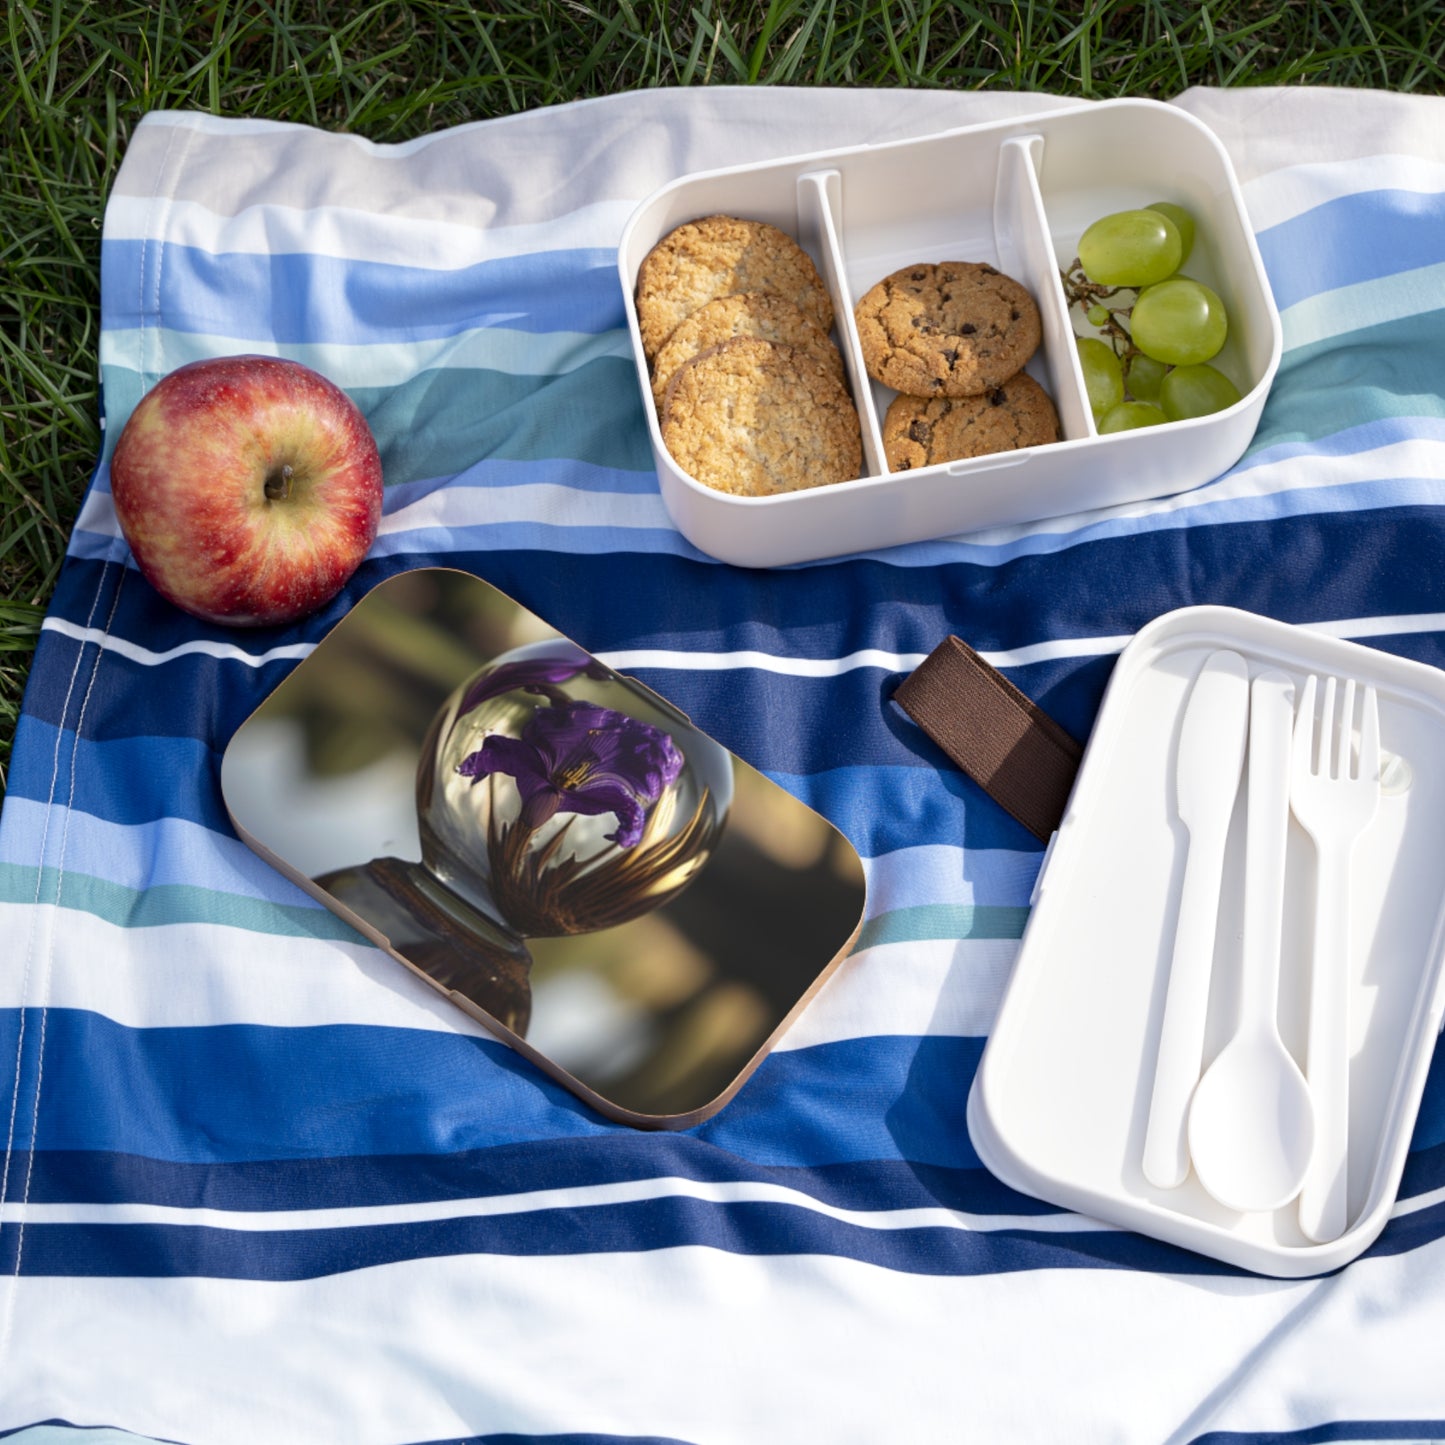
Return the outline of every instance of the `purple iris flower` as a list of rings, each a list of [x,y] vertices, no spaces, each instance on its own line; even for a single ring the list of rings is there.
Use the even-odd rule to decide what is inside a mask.
[[[462,697],[457,714],[457,721],[489,699],[517,690],[548,696],[557,685],[570,680],[585,670],[594,675],[593,669],[601,667],[579,649],[569,657],[543,657],[503,663],[486,673],[471,684]]]
[[[493,733],[458,765],[457,772],[474,780],[497,773],[512,776],[521,796],[521,824],[534,831],[560,811],[592,816],[613,813],[619,821],[616,831],[605,836],[625,850],[641,840],[647,809],[680,774],[685,758],[668,734],[635,718],[592,703],[571,701],[537,709],[517,739]]]

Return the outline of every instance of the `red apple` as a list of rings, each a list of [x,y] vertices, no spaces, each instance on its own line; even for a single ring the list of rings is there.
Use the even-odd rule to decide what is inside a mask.
[[[111,489],[120,526],[142,574],[169,601],[204,620],[238,626],[278,625],[302,617],[329,601],[352,575],[376,537],[382,506],[382,471],[375,441],[362,414],[346,394],[326,378],[296,362],[263,356],[243,355],[196,361],[172,371],[144,396],[126,423],[111,459]]]

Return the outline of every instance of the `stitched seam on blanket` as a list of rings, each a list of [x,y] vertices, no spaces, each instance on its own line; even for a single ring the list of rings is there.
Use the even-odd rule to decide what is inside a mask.
[[[6,1202],[10,1186],[10,1164],[14,1151],[14,1128],[20,1109],[20,1084],[25,1053],[26,1000],[30,992],[30,968],[35,960],[35,939],[40,927],[40,891],[45,880],[45,855],[51,836],[51,815],[55,806],[55,789],[61,775],[61,750],[65,745],[65,720],[71,710],[71,702],[85,649],[79,646],[61,707],[61,725],[55,732],[55,753],[51,765],[51,783],[45,801],[45,820],[40,827],[40,869],[35,881],[35,896],[25,951],[25,966],[20,973],[20,1007],[14,1049],[14,1089],[10,1102],[10,1121],[4,1148],[4,1168],[0,1172],[0,1206]],[[0,1336],[0,1365],[10,1339],[10,1319],[13,1313],[14,1291],[13,1286],[6,1304],[6,1318]],[[85,620],[88,628],[94,619],[110,564],[104,564],[97,582],[89,616]],[[74,765],[72,761],[72,789],[74,785]],[[16,1263],[16,1281],[21,1272]]]
[[[61,710],[61,726],[57,731],[52,769],[41,834],[40,852],[41,870],[38,876],[20,989],[14,1081],[3,1168],[0,1174],[0,1207],[6,1203],[21,1090],[30,977],[36,950],[36,938],[40,928],[44,863],[60,769],[60,758],[66,734],[64,726],[85,650],[84,646],[77,652]],[[19,1281],[20,1249],[24,1223],[23,1214],[17,1222],[16,1263],[11,1287],[5,1305],[5,1318],[0,1333],[0,1369],[7,1352]],[[109,570],[109,562],[102,567],[87,619],[87,627],[94,619]],[[76,747],[79,741],[78,727],[71,753],[71,774],[69,792],[73,796]],[[32,1132],[30,1155],[33,1161],[35,1139]],[[28,1194],[29,1172],[27,1168],[26,1190]],[[97,662],[101,650],[97,643]]]
[[[66,817],[57,851],[55,889],[41,975],[39,1036],[27,1166],[17,1225],[14,1269],[0,1330],[0,1373],[4,1367],[13,1326],[22,1262],[26,1208],[31,1187],[43,1076],[44,1048],[48,1015],[48,981],[52,972],[54,943],[53,912],[60,904],[83,721],[98,673],[107,653],[105,642],[114,624],[127,570],[122,557],[113,596],[76,720],[70,754]],[[84,655],[84,646],[77,653],[65,697],[42,829],[41,868],[37,881],[36,915],[32,923],[22,978],[16,1052],[15,1081],[0,1189],[0,1205],[5,1204],[14,1144],[23,1071],[26,1002],[39,929],[45,843],[56,795],[65,730],[63,726]],[[154,328],[159,339],[163,334],[161,311],[161,269],[165,247],[164,228],[174,200],[174,176],[178,175],[195,132],[186,126],[173,128],[156,174],[155,196],[162,202],[156,252]],[[111,570],[108,560],[102,567],[87,617],[87,630],[93,622]],[[141,254],[141,327],[144,332],[146,317],[144,304],[145,246]],[[172,169],[171,156],[179,132],[186,136]],[[163,362],[163,341],[158,343],[157,362]],[[145,381],[144,348],[142,344],[142,385]]]
[[[30,1141],[24,1184],[20,1205],[16,1243],[15,1279],[18,1287],[23,1249],[27,1207],[32,1182],[44,1064],[44,1056],[48,1017],[48,990],[53,971],[54,945],[54,913],[61,905],[69,830],[73,815],[78,755],[84,719],[97,676],[106,657],[104,645],[97,647],[96,655],[76,719],[75,740],[72,746],[65,819],[57,852],[56,877],[52,910],[48,910],[49,938],[38,986],[40,1017],[35,1083],[33,1094]],[[113,625],[127,571],[121,566],[104,630],[107,635]],[[7,1350],[14,1312],[13,1300],[17,1290],[13,1290],[0,1338],[0,1364]]]

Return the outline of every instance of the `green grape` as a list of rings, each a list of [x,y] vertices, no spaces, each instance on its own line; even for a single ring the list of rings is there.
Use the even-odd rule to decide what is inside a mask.
[[[1078,254],[1081,266],[1090,280],[1105,286],[1143,287],[1170,277],[1179,267],[1183,249],[1179,233],[1172,220],[1157,211],[1141,209],[1117,212],[1097,220],[1086,229],[1079,241]]]
[[[1137,351],[1130,359],[1126,373],[1126,382],[1128,393],[1133,400],[1158,403],[1162,381],[1168,369],[1164,364]]]
[[[1226,339],[1228,324],[1223,301],[1211,289],[1187,277],[1173,277],[1142,290],[1132,310],[1130,326],[1134,343],[1144,353],[1168,365],[1188,366],[1207,361],[1217,354]]]
[[[1092,412],[1097,418],[1124,400],[1124,389],[1121,363],[1110,346],[1098,339],[1079,337],[1076,341],[1085,383]]]
[[[1189,258],[1195,236],[1195,223],[1192,214],[1183,207],[1173,203],[1162,201],[1151,203],[1146,209],[1158,212],[1173,222],[1180,235],[1182,250],[1180,262],[1181,267]]]
[[[1108,308],[1101,305],[1096,305],[1089,308],[1086,314],[1090,324],[1102,328],[1107,322],[1111,314]]]
[[[1240,400],[1240,391],[1232,381],[1212,366],[1201,364],[1176,367],[1165,376],[1161,389],[1160,405],[1168,418],[1174,420],[1207,415],[1225,409]]]
[[[1156,425],[1164,423],[1169,419],[1160,408],[1150,403],[1140,402],[1122,402],[1106,413],[1097,423],[1100,434],[1107,434]]]

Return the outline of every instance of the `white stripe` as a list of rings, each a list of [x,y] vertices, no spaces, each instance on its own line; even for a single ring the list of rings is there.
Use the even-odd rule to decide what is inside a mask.
[[[281,205],[255,205],[232,215],[220,215],[199,202],[117,195],[106,205],[105,241],[162,240],[212,253],[270,255],[296,253],[425,269],[453,270],[486,261],[559,250],[614,247],[637,201],[624,199],[592,203],[542,223],[491,226],[430,217],[410,217],[347,207],[319,206],[304,209]],[[476,197],[458,194],[457,214],[481,218],[491,211]]]
[[[1259,233],[1344,196],[1389,190],[1428,194],[1445,193],[1445,165],[1419,156],[1397,154],[1373,156],[1366,160],[1324,161],[1282,168],[1243,184],[1242,188],[1252,226]]]
[[[853,1445],[892,1440],[1001,1442],[1087,1439],[1134,1445],[1191,1440],[1209,1429],[1286,1430],[1334,1421],[1445,1417],[1445,1373],[1434,1367],[1445,1310],[1445,1243],[1361,1263],[1323,1281],[1278,1282],[1227,1275],[1205,1279],[1113,1269],[1062,1269],[974,1276],[912,1274],[820,1254],[754,1258],[704,1246],[542,1257],[460,1254],[289,1282],[208,1279],[21,1278],[13,1283],[21,1320],[0,1412],[0,1427],[42,1419],[119,1420],[134,1432],[227,1445],[273,1440],[378,1445],[499,1433],[650,1435],[722,1445]],[[156,1389],[156,1361],[178,1365]]]
[[[293,360],[316,370],[345,390],[398,386],[423,373],[439,369],[481,369],[541,377],[563,375],[601,358],[633,359],[628,333],[616,329],[597,333],[560,331],[533,332],[485,325],[443,337],[389,341],[301,343],[154,328],[106,330],[100,341],[101,366],[142,373],[144,353],[152,355],[160,337],[169,369],[193,361],[244,352]]]
[[[354,1025],[419,1029],[488,1038],[486,1030],[382,951],[364,943],[259,933],[219,923],[183,922],[126,928],[82,909],[45,907],[54,917],[55,948],[50,1006],[94,1012],[130,1028],[197,1027],[243,1024],[283,1027]],[[848,958],[777,1045],[781,1051],[854,1038],[890,1035],[980,1037],[989,1030],[1017,945],[1015,940],[967,939],[878,945]],[[0,903],[0,937],[15,937],[33,915],[36,904]],[[21,1008],[19,973],[0,970],[0,1009]]]
[[[1445,1203],[1445,1186],[1438,1189],[1397,1202],[1391,1210],[1391,1218],[1403,1217]]]
[[[130,1028],[185,1027],[248,1024],[298,1028],[326,1024],[360,1024],[487,1036],[486,1030],[380,950],[359,942],[263,934],[213,923],[178,923],[127,929],[82,910],[46,907],[53,916],[55,938],[49,1006],[95,1012]],[[0,937],[15,937],[35,905],[0,902]],[[0,1009],[22,1007],[20,975],[13,970],[0,970]]]
[[[82,643],[95,644],[114,654],[145,665],[159,665],[181,657],[199,655],[240,662],[251,667],[260,667],[275,661],[303,658],[315,649],[315,643],[282,644],[258,654],[248,652],[237,646],[208,639],[198,639],[159,651],[146,648],[122,638],[109,635],[94,627],[83,627],[53,615],[43,619],[42,630],[66,636]]]
[[[89,1224],[206,1227],[258,1234],[302,1229],[316,1230],[423,1224],[435,1221],[488,1218],[551,1210],[578,1210],[678,1198],[693,1199],[722,1207],[749,1202],[791,1206],[855,1227],[879,1231],[931,1228],[973,1232],[1024,1230],[1042,1233],[1107,1232],[1109,1225],[1071,1213],[981,1215],[941,1207],[859,1210],[836,1207],[799,1191],[764,1182],[706,1182],[677,1177],[657,1178],[458,1200],[451,1199],[391,1205],[285,1210],[231,1210],[138,1204],[22,1204],[14,1200],[0,1206],[0,1224],[18,1222],[23,1215],[28,1224],[79,1225]]]
[[[783,675],[820,678],[832,677],[865,667],[891,671],[912,671],[928,655],[923,653],[892,653],[877,649],[864,649],[836,658],[803,658],[785,657],[747,649],[724,652],[684,652],[667,649],[628,649],[596,653],[598,658],[619,671],[650,669],[666,670],[703,671],[752,668]],[[1013,649],[981,651],[979,655],[996,667],[1015,667],[1048,660],[1106,654],[1119,651],[1129,640],[1127,635],[1042,642]]]
[[[942,939],[888,943],[866,949],[847,957],[775,1047],[779,1052],[848,1039],[893,1036],[984,1038],[990,1031],[1020,946],[1017,939]]]
[[[671,531],[674,527],[657,492],[631,493],[602,492],[547,482],[477,486],[458,484],[438,488],[382,517],[378,535],[394,540],[425,529],[447,529],[514,524],[635,529],[641,531]],[[118,539],[122,536],[110,491],[92,487],[83,505],[75,527],[88,534]]]
[[[1445,262],[1350,284],[1310,297],[1282,310],[1281,317],[1286,351],[1404,318],[1439,311],[1445,291]]]
[[[673,530],[673,525],[657,492],[632,493],[598,492],[547,482],[531,482],[518,485],[495,485],[484,487],[450,486],[437,489],[383,517],[379,534],[396,537],[415,530],[533,522],[568,527],[602,527],[647,530]]]
[[[1092,537],[1126,535],[1146,528],[1130,528],[1127,523],[1169,517],[1171,525],[1191,525],[1206,508],[1216,508],[1217,515],[1200,515],[1200,524],[1232,521],[1240,517],[1239,503],[1256,504],[1271,496],[1404,478],[1425,480],[1439,491],[1438,479],[1445,475],[1445,443],[1432,438],[1415,438],[1339,455],[1292,451],[1272,461],[1259,461],[1227,472],[1213,482],[1179,494],[1021,525],[970,533],[963,539],[971,553],[995,549],[1012,558],[1032,551],[1054,550]]]
[[[829,678],[862,668],[876,668],[885,671],[912,671],[928,654],[887,652],[879,649],[865,649],[836,658],[794,658],[747,649],[724,652],[686,652],[669,649],[619,649],[595,653],[599,660],[621,672],[649,670],[714,671],[748,668],[797,677]],[[202,639],[159,651],[51,616],[42,621],[42,629],[94,644],[139,663],[157,665],[188,655],[206,655],[259,667],[273,661],[302,658],[314,650],[314,643],[285,644],[256,655],[229,644]],[[1129,634],[1100,637],[1059,639],[1009,649],[980,651],[980,656],[999,669],[1031,665],[1039,662],[1118,653],[1130,640]],[[1359,638],[1445,631],[1445,612],[1299,623],[1304,628],[1339,638]]]

